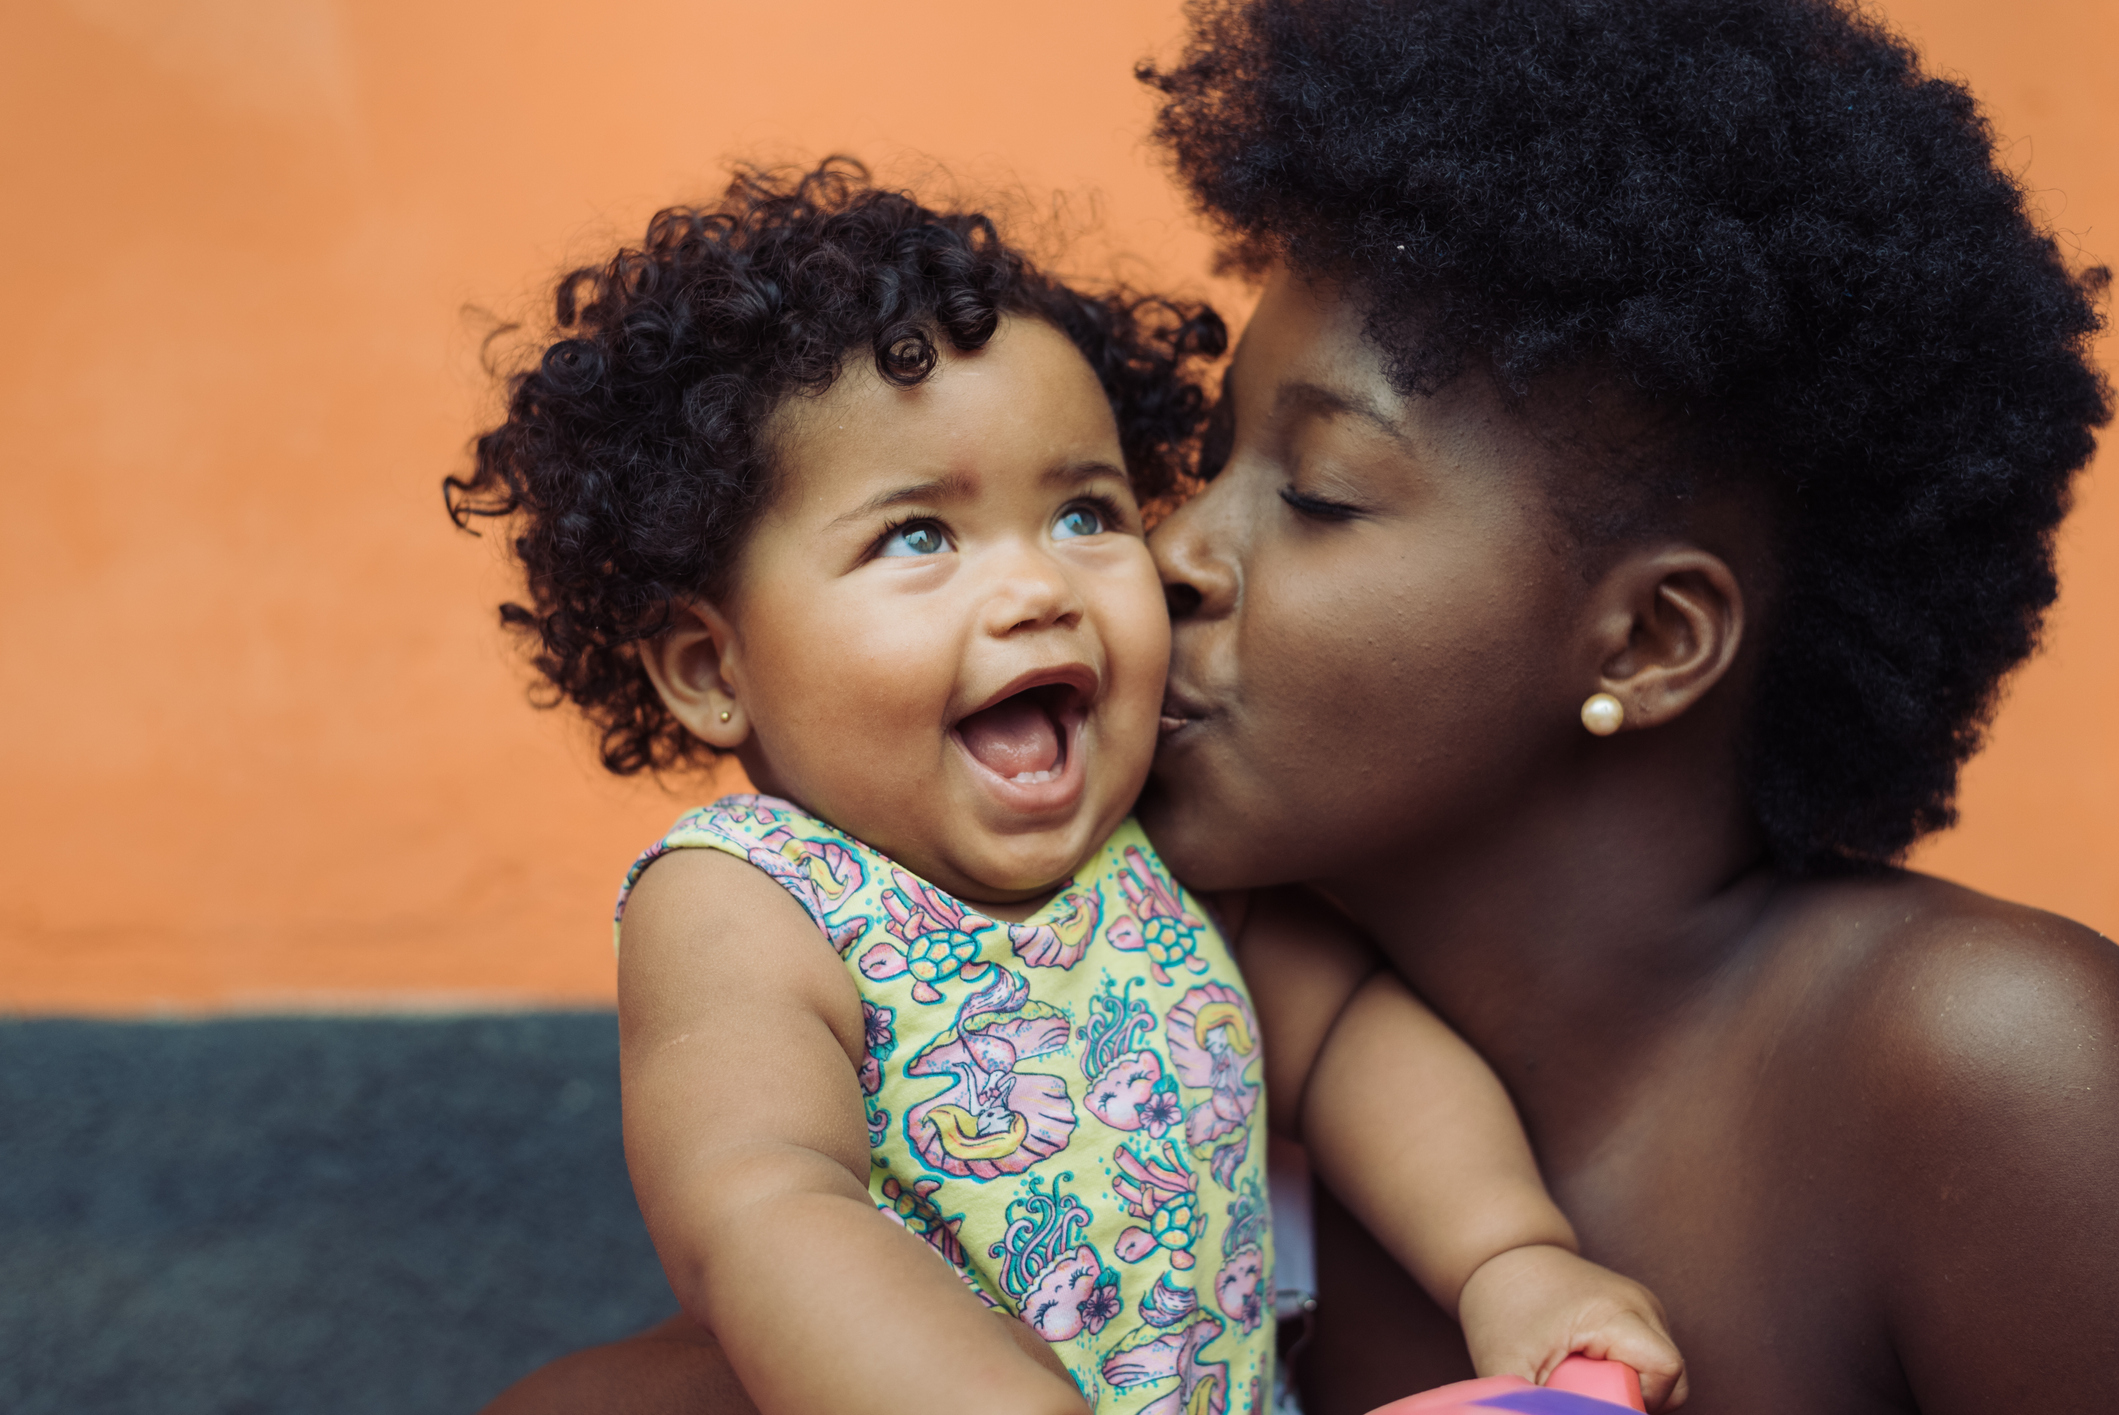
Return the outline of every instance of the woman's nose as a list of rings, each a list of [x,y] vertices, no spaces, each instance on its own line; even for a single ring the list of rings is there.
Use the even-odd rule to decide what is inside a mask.
[[[1165,597],[1173,622],[1226,614],[1234,607],[1239,583],[1221,507],[1220,484],[1213,483],[1165,519],[1152,534],[1149,542],[1164,588]]]

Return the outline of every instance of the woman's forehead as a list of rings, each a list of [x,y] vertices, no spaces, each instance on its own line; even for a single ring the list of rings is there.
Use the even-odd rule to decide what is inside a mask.
[[[1614,467],[1654,455],[1677,435],[1672,412],[1601,365],[1586,361],[1548,371],[1519,392],[1508,390],[1474,353],[1460,372],[1430,391],[1409,393],[1391,379],[1387,355],[1368,332],[1371,304],[1342,284],[1276,268],[1268,279],[1257,310],[1239,342],[1224,392],[1234,403],[1285,422],[1301,416],[1351,416],[1391,435],[1410,456],[1478,450],[1518,470],[1532,463],[1565,482],[1572,462]]]
[[[1268,276],[1257,307],[1240,340],[1232,364],[1232,373],[1256,374],[1279,383],[1307,383],[1345,400],[1374,399],[1378,391],[1390,391],[1381,352],[1364,335],[1365,314],[1361,306],[1334,282],[1308,278],[1278,266]]]
[[[1338,284],[1276,270],[1241,340],[1223,391],[1250,427],[1292,428],[1306,421],[1343,421],[1353,428],[1388,438],[1405,457],[1426,461],[1442,456],[1454,461],[1475,452],[1482,461],[1497,456],[1516,466],[1540,439],[1503,405],[1506,401],[1491,379],[1462,375],[1427,393],[1407,393],[1391,381],[1384,352],[1366,334],[1367,306]]]

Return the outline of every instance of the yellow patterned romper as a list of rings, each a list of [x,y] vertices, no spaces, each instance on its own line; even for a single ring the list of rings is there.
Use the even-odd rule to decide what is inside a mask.
[[[861,1067],[871,1142],[870,1191],[880,1209],[925,1239],[985,1301],[1024,1318],[1051,1342],[1096,1410],[1164,1415],[1246,1415],[1267,1410],[1272,1370],[1272,1259],[1258,1034],[1248,995],[1225,941],[1195,900],[1168,875],[1135,822],[1127,820],[1062,891],[1021,924],[992,920],[783,799],[733,794],[686,816],[629,871],[618,912],[645,865],[672,848],[711,848],[745,859],[787,888],[842,956],[862,994],[868,1053]]]

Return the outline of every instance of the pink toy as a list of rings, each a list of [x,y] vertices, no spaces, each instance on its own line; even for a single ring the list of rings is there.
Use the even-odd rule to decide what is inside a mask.
[[[1645,1408],[1636,1371],[1622,1363],[1571,1355],[1556,1367],[1543,1387],[1514,1376],[1498,1376],[1459,1382],[1400,1399],[1371,1411],[1370,1415],[1516,1415],[1612,1415],[1624,1411],[1643,1412]]]

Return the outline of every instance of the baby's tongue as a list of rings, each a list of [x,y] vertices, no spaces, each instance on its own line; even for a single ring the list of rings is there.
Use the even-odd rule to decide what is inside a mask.
[[[1020,694],[961,720],[956,728],[971,756],[1003,778],[1050,771],[1059,764],[1061,745],[1053,722],[1044,710],[1026,694]]]

